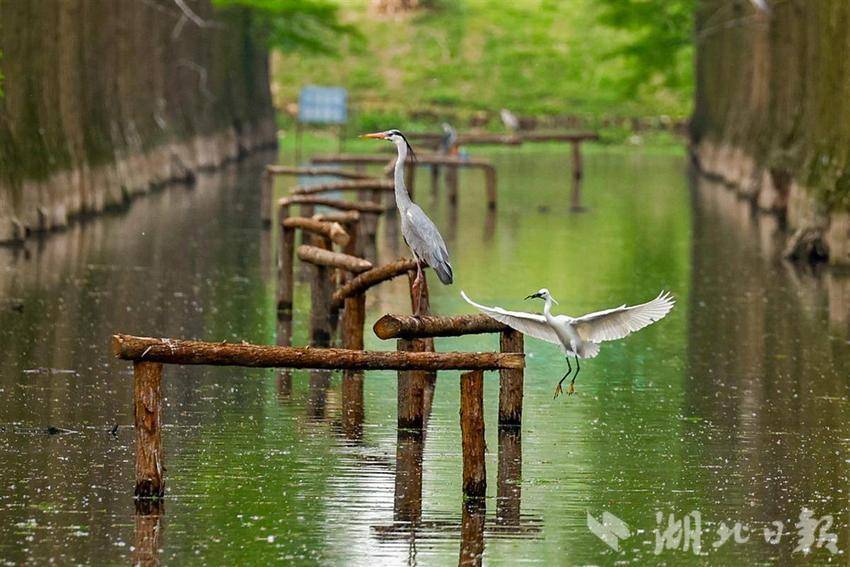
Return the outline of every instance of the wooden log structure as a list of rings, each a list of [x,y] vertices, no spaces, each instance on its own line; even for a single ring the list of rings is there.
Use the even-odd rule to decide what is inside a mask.
[[[298,229],[324,237],[336,244],[342,246],[346,246],[350,240],[350,236],[347,232],[339,223],[323,221],[315,218],[293,217],[288,217],[282,220],[282,227],[289,229]]]
[[[489,209],[494,210],[497,205],[496,182],[496,171],[494,165],[488,160],[472,157],[461,157],[454,155],[432,154],[418,155],[415,161],[411,156],[406,163],[413,168],[420,166],[447,166],[450,172],[459,168],[472,168],[484,170],[487,177],[486,188],[486,196]],[[384,164],[388,157],[378,154],[334,154],[313,156],[312,163],[373,164]],[[394,159],[388,166],[392,166]]]
[[[483,398],[483,373],[479,371],[471,371],[461,375],[460,384],[460,420],[462,440],[463,466],[463,479],[462,483],[464,496],[468,498],[484,498],[486,493],[485,444]]]
[[[177,339],[142,337],[116,333],[112,339],[112,349],[115,357],[125,360],[188,365],[238,366],[260,368],[388,370],[497,370],[501,368],[524,368],[524,355],[519,353],[471,352],[421,352],[361,351],[333,348],[288,347],[242,343],[211,342]]]
[[[416,262],[411,259],[402,258],[391,263],[371,269],[362,273],[348,282],[343,286],[334,292],[332,300],[334,305],[339,306],[347,299],[362,294],[370,288],[383,282],[408,273],[411,270],[416,270]]]
[[[269,176],[281,176],[285,175],[300,176],[321,176],[336,177],[344,179],[353,179],[362,180],[373,179],[373,177],[363,172],[352,171],[335,168],[296,167],[292,166],[274,165],[266,165],[265,174]]]
[[[374,333],[383,340],[402,338],[409,339],[429,337],[436,337],[459,336],[471,334],[499,333],[512,330],[508,326],[493,319],[483,314],[452,316],[424,316],[418,317],[403,315],[388,314],[380,318],[374,325]]]
[[[380,318],[374,325],[373,329],[377,337],[385,340],[392,339],[412,340],[416,339],[490,333],[500,333],[500,352],[524,352],[524,339],[522,334],[499,322],[483,314],[452,316],[453,317],[424,315],[419,317],[389,314]],[[524,372],[520,370],[500,370],[499,427],[520,427],[522,419]]]
[[[426,419],[426,403],[425,396],[426,388],[436,383],[436,372],[413,370],[413,371],[398,371],[397,406],[397,425],[399,429],[411,429],[424,430]],[[411,308],[414,313],[430,314],[430,302],[427,284],[427,278],[423,277],[422,287],[414,286],[416,272],[412,270],[407,273],[408,277],[411,303]],[[397,350],[413,352],[434,352],[434,343],[432,338],[418,338],[409,340],[400,338],[397,342]]]
[[[290,190],[290,194],[295,195],[313,195],[331,192],[368,190],[377,191],[393,191],[394,185],[392,181],[380,179],[367,179],[365,180],[356,180],[342,181],[320,184],[307,187],[295,186]]]
[[[161,433],[162,419],[161,415],[162,403],[161,383],[163,371],[163,363],[148,361],[134,360],[134,415],[135,437],[135,476],[136,480],[134,494],[137,499],[152,499],[161,498],[164,494],[164,462]]]
[[[356,211],[363,213],[381,214],[386,211],[386,207],[374,202],[357,202],[326,198],[309,195],[292,195],[278,200],[278,206],[305,205],[323,206],[343,211]]]
[[[337,267],[335,263],[345,260],[333,257],[333,254],[355,260],[360,259],[331,251],[331,240],[314,234],[310,240],[312,245],[303,245],[298,248],[297,254],[300,259],[311,265],[310,292],[311,304],[309,333],[311,346],[326,347],[330,346],[334,323],[330,306],[330,302],[333,290],[332,271],[328,268]]]
[[[347,254],[332,251],[321,247],[309,245],[300,245],[297,250],[297,255],[299,259],[314,265],[319,266],[341,269],[354,273],[362,273],[372,269],[372,264],[368,261],[358,257]]]
[[[351,211],[333,212],[317,214],[313,218],[320,221],[327,222],[334,222],[348,226],[355,225],[360,221],[361,217],[360,212],[352,210]]]

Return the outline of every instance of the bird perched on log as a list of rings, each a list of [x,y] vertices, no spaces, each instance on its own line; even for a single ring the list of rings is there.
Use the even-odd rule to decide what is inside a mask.
[[[579,359],[594,358],[599,352],[601,342],[621,339],[665,317],[675,305],[675,298],[667,292],[662,292],[654,299],[641,305],[616,307],[574,318],[566,315],[551,315],[552,303],[558,304],[547,289],[543,288],[525,299],[541,299],[545,301],[543,314],[510,311],[497,307],[487,307],[474,302],[461,290],[461,295],[466,301],[492,318],[522,333],[560,346],[566,358],[568,371],[558,383],[555,390],[555,399],[562,393],[562,384],[572,372],[570,356],[574,357],[576,366],[574,374],[568,388],[568,394],[573,394],[575,380],[580,370]]]
[[[506,108],[502,108],[500,111],[500,116],[503,123],[508,130],[512,133],[518,132],[520,125],[519,119],[513,112]]]
[[[392,141],[397,147],[398,155],[394,168],[394,189],[396,204],[399,212],[402,236],[413,254],[417,265],[417,273],[413,286],[413,295],[418,298],[415,315],[419,315],[419,307],[421,303],[423,278],[422,269],[423,264],[431,267],[444,285],[450,285],[453,281],[453,272],[445,242],[437,227],[419,206],[412,202],[405,184],[404,167],[409,152],[415,160],[415,155],[408,141],[400,131],[393,129],[387,131],[362,135],[362,137]]]

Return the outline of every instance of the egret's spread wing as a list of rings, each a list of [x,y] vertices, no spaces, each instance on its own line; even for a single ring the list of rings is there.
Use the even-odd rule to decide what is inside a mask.
[[[467,302],[492,318],[514,329],[532,337],[537,338],[552,343],[560,345],[561,343],[556,333],[548,324],[543,315],[532,313],[510,311],[497,307],[487,307],[474,302],[461,290],[461,295]]]
[[[404,236],[408,245],[418,257],[425,261],[436,272],[442,283],[447,284],[452,283],[453,277],[449,256],[445,243],[437,227],[418,205],[413,204],[402,214],[406,214]]]
[[[634,306],[623,306],[593,313],[574,319],[574,325],[581,338],[586,341],[601,342],[620,339],[661,319],[668,314],[674,305],[675,299],[667,292],[661,292],[658,297],[646,303]]]

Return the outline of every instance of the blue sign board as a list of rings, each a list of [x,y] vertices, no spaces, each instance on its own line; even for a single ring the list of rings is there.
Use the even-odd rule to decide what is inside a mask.
[[[301,90],[299,98],[299,122],[305,124],[345,124],[347,120],[347,90],[340,87],[305,86]]]

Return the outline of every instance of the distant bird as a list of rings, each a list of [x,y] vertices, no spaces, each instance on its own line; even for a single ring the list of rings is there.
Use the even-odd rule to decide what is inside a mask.
[[[502,108],[500,112],[501,119],[503,123],[508,130],[512,132],[516,132],[520,126],[520,122],[517,116],[507,108]]]
[[[413,203],[406,188],[404,178],[405,163],[409,152],[415,160],[415,155],[407,140],[400,131],[393,129],[388,131],[362,135],[362,137],[389,140],[396,145],[398,153],[394,171],[394,192],[400,218],[402,234],[406,243],[411,250],[417,263],[417,275],[413,285],[414,295],[420,294],[415,315],[419,315],[422,289],[422,267],[423,263],[433,269],[443,284],[450,285],[453,281],[453,272],[445,242],[437,227],[418,205]]]
[[[750,0],[754,7],[763,12],[770,14],[771,10],[769,5],[768,5],[766,0]]]
[[[461,290],[461,295],[469,303],[497,321],[525,334],[560,346],[566,357],[568,371],[555,388],[555,399],[562,393],[562,384],[572,372],[569,356],[575,357],[576,369],[568,389],[568,394],[574,394],[574,382],[580,370],[579,358],[594,358],[599,352],[601,342],[621,339],[665,317],[674,306],[675,300],[668,292],[662,292],[654,299],[646,303],[634,306],[624,306],[592,313],[576,318],[565,315],[555,316],[551,314],[552,303],[558,303],[551,295],[548,289],[543,288],[525,299],[540,298],[545,300],[544,314],[509,311],[498,307],[487,307],[474,302]]]
[[[440,145],[441,151],[445,154],[457,154],[457,147],[458,135],[456,130],[452,125],[447,122],[443,122],[441,126],[444,133],[443,138],[442,136]]]

